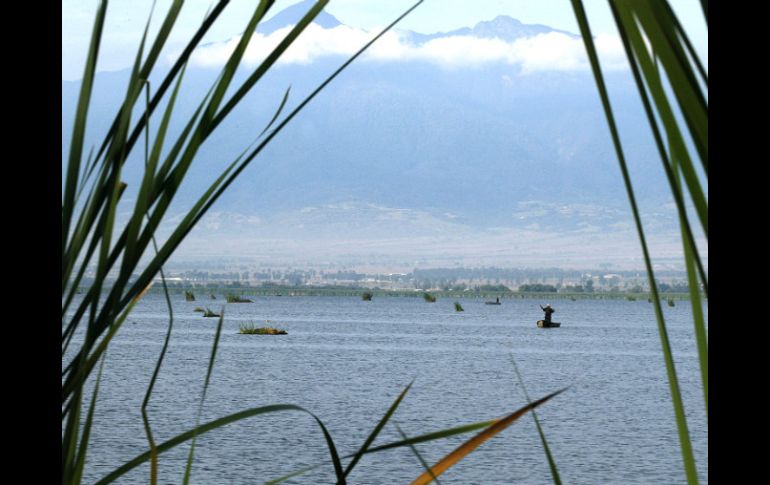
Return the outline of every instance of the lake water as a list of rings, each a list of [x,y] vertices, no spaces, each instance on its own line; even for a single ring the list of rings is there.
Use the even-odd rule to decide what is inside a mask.
[[[316,414],[327,426],[341,455],[355,452],[405,386],[414,379],[414,385],[391,420],[411,436],[507,415],[527,403],[511,362],[514,358],[532,400],[569,386],[568,390],[540,407],[537,412],[564,484],[685,484],[672,404],[652,305],[645,300],[554,300],[554,320],[563,323],[559,329],[538,329],[534,323],[544,315],[537,305],[547,302],[530,299],[504,300],[501,306],[485,305],[483,300],[461,299],[465,312],[455,313],[452,298],[428,303],[419,298],[377,297],[369,303],[352,297],[263,297],[249,304],[225,304],[223,299],[185,302],[182,295],[174,295],[174,333],[148,410],[157,443],[194,427],[217,321],[192,311],[196,306],[225,309],[225,319],[213,374],[201,414],[201,423],[249,408],[280,403],[300,405]],[[90,484],[148,448],[139,409],[167,330],[168,312],[162,295],[149,294],[138,304],[108,350],[84,481]],[[298,412],[280,412],[247,419],[198,437],[191,484],[254,484],[273,479],[317,462],[329,463],[286,483],[307,484],[335,483],[324,437],[312,417]],[[526,415],[438,478],[442,484],[551,484],[548,464],[531,413]],[[689,302],[677,302],[677,307],[664,306],[701,481],[707,483],[707,428]],[[365,456],[348,478],[351,484],[408,483],[424,471],[414,454],[406,447]],[[160,484],[181,484],[189,443],[159,456]],[[473,434],[417,445],[418,452],[432,465]],[[285,336],[239,335],[239,323],[265,324],[288,330]],[[117,483],[142,484],[149,482],[149,465],[143,465],[123,476]],[[374,444],[400,440],[397,430],[389,423]]]

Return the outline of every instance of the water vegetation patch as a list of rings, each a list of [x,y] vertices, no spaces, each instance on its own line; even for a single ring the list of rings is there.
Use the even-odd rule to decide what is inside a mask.
[[[195,297],[192,291],[185,291],[185,300],[188,301],[195,301]]]
[[[362,300],[365,301],[372,301],[373,293],[369,291],[367,291],[362,294]]]
[[[203,313],[203,317],[220,317],[221,315],[216,313],[212,311],[207,307]]]
[[[205,313],[206,310],[200,307],[197,307],[192,311],[197,312]]]
[[[460,303],[456,301],[454,303],[455,311],[458,312],[463,312],[464,310]]]
[[[431,303],[436,302],[436,297],[427,292],[424,292],[423,295],[422,295],[425,301]]]
[[[257,327],[254,323],[250,323],[240,324],[239,329],[239,333],[249,335],[285,335],[288,333],[285,330],[272,327]]]
[[[242,298],[239,296],[232,294],[226,295],[226,299],[228,303],[250,303],[253,301],[252,300],[244,298]]]

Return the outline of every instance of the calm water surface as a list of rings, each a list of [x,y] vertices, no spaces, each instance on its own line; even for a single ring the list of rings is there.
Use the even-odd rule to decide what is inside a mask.
[[[448,298],[429,305],[420,298],[379,297],[370,302],[344,297],[265,297],[248,304],[225,304],[223,299],[188,302],[175,295],[173,336],[148,411],[158,443],[194,427],[217,321],[192,311],[196,306],[225,307],[225,319],[213,375],[202,410],[201,423],[252,407],[283,403],[300,405],[316,414],[327,426],[341,455],[355,452],[403,388],[414,379],[413,387],[392,419],[410,436],[506,415],[527,403],[510,359],[515,359],[532,399],[568,386],[568,390],[537,410],[564,484],[685,484],[674,418],[652,305],[646,301],[552,300],[560,329],[537,329],[534,323],[543,316],[535,299],[504,300],[501,306],[484,305],[483,300],[459,300],[466,311],[458,314]],[[84,482],[95,481],[148,448],[139,409],[167,330],[168,313],[163,296],[150,294],[134,310],[108,351]],[[192,484],[255,484],[329,459],[324,437],[312,417],[297,412],[284,412],[254,417],[201,436],[196,445]],[[527,415],[439,478],[443,484],[542,484],[551,482],[547,461],[531,415]],[[675,308],[664,306],[701,481],[707,483],[707,430],[689,303],[680,301]],[[406,448],[365,456],[348,478],[354,484],[408,483],[423,471],[418,459]],[[160,456],[160,484],[176,484],[182,481],[189,445],[184,445]],[[471,434],[417,446],[427,462],[436,462]],[[285,336],[247,336],[236,333],[241,322],[265,323],[288,330]],[[286,483],[311,484],[335,483],[331,463]],[[117,483],[148,484],[149,467],[144,465],[123,476]],[[401,439],[393,426],[385,428],[375,444]]]

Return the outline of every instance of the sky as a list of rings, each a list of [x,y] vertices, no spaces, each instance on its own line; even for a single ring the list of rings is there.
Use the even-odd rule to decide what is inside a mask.
[[[490,20],[499,15],[507,15],[529,24],[544,24],[556,29],[577,33],[579,29],[569,0],[474,0],[427,0],[400,23],[396,28],[424,33],[444,32],[463,27],[471,27],[481,21]],[[112,71],[128,68],[131,64],[153,3],[152,0],[112,1],[109,5],[97,71]],[[81,78],[98,0],[62,0],[62,80],[73,80]],[[375,31],[392,21],[413,4],[414,0],[331,0],[326,10],[346,25],[361,30]],[[209,32],[203,42],[223,42],[241,33],[256,4],[254,0],[233,0]],[[706,63],[708,35],[699,0],[674,0],[672,5]],[[187,0],[168,44],[170,52],[180,49],[186,39],[194,33],[209,8],[214,4],[213,0]],[[584,0],[593,34],[611,43],[617,36],[613,21],[605,0]],[[158,27],[160,20],[170,4],[171,0],[156,0],[155,13],[151,27],[151,33]],[[466,56],[489,55],[490,49],[501,51],[505,46],[476,45],[468,48]],[[270,16],[299,0],[278,0],[272,9]],[[400,50],[404,55],[427,56],[431,54]],[[359,40],[354,34],[349,33],[344,42]],[[615,41],[615,47],[607,47],[614,52],[620,44]]]

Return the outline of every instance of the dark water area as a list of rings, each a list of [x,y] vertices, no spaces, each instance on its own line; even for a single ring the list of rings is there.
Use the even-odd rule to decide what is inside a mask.
[[[411,436],[500,417],[527,404],[511,360],[515,359],[531,399],[565,388],[569,389],[539,408],[537,412],[564,484],[686,484],[661,346],[652,305],[646,301],[578,300],[553,302],[561,329],[538,329],[535,323],[543,314],[536,299],[503,300],[503,305],[485,305],[483,300],[461,299],[462,313],[454,312],[454,300],[442,299],[430,304],[419,298],[378,297],[369,303],[352,297],[256,297],[253,303],[225,304],[222,298],[188,303],[174,295],[174,327],[171,342],[148,409],[157,443],[194,428],[217,322],[192,311],[196,307],[225,308],[225,319],[212,377],[201,412],[201,423],[250,408],[275,404],[296,404],[316,414],[328,428],[341,455],[355,453],[400,392],[414,379],[414,385],[391,420]],[[135,308],[108,350],[83,483],[91,483],[148,449],[139,409],[167,332],[168,312],[163,296],[149,294]],[[252,417],[198,437],[191,484],[251,484],[264,482],[319,462],[325,465],[285,483],[304,484],[335,483],[324,434],[311,416],[293,410]],[[531,414],[526,415],[439,477],[442,484],[551,484],[550,469]],[[676,307],[663,306],[684,400],[700,479],[707,484],[707,429],[690,305],[679,301]],[[349,476],[351,484],[409,483],[424,471],[414,454],[406,447],[365,456]],[[190,442],[159,456],[159,484],[181,484]],[[473,434],[417,445],[422,458],[433,464]],[[239,323],[285,328],[288,336],[239,335]],[[150,482],[147,463],[124,475],[117,483],[142,484]],[[374,445],[401,439],[392,423],[385,427]]]

